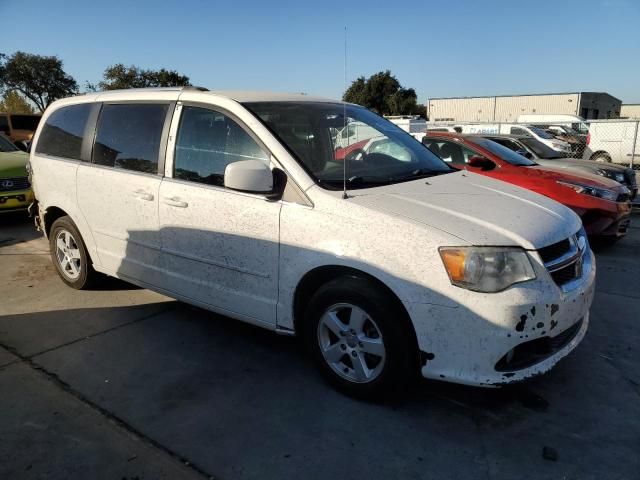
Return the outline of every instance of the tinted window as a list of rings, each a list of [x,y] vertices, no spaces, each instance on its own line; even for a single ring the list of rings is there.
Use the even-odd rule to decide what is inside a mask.
[[[98,123],[95,144],[93,152],[93,162],[101,165],[148,173],[157,173],[160,146],[163,128],[168,108],[168,104],[105,104],[102,109]]]
[[[528,132],[521,128],[517,127],[511,127],[510,132],[511,134],[516,135],[529,135]]]
[[[529,127],[532,132],[541,138],[546,139],[554,139],[553,135],[552,135],[545,131],[539,128],[535,127]]]
[[[529,166],[536,165],[536,163],[502,145],[490,140],[483,138],[475,138],[472,142],[484,148],[503,160],[515,166]]]
[[[55,156],[79,160],[80,156],[84,130],[93,104],[85,103],[86,104],[73,105],[61,108],[53,112],[48,118],[40,134],[36,148],[36,153],[40,153]]]
[[[12,128],[15,129],[34,131],[36,130],[38,125],[41,118],[39,115],[26,115],[12,114],[11,119]]]
[[[208,109],[184,106],[177,137],[174,165],[175,164],[174,178],[221,186],[225,185],[223,179],[226,166],[231,163],[243,160],[257,159],[269,163],[269,157],[249,134],[233,120],[221,113]]]
[[[17,151],[18,149],[10,140],[1,135],[0,136],[0,152],[8,152]]]

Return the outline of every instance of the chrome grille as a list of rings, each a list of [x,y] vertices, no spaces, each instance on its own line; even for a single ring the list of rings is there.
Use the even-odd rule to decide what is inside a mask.
[[[31,186],[27,177],[15,177],[13,178],[0,178],[0,191],[12,191],[23,190],[27,189]]]
[[[580,232],[562,241],[540,249],[538,251],[546,267],[554,281],[558,286],[562,287],[577,279],[581,278],[583,274],[583,256],[587,246],[586,236],[583,229]]]

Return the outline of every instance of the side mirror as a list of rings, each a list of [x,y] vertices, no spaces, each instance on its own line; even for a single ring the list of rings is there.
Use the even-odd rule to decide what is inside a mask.
[[[224,186],[229,189],[252,193],[271,193],[273,190],[274,180],[274,176],[271,170],[263,161],[257,160],[244,160],[228,164],[225,169],[224,176]]]
[[[475,168],[479,168],[482,170],[492,170],[495,166],[494,162],[482,156],[478,155],[474,155],[468,159],[468,166]]]

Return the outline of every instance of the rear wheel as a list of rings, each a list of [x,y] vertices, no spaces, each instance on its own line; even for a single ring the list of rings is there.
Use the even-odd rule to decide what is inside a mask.
[[[417,348],[406,319],[406,313],[399,308],[396,301],[386,291],[370,280],[356,277],[341,277],[322,286],[313,296],[306,311],[303,335],[308,348],[323,376],[340,391],[359,398],[376,399],[396,394],[414,378],[417,371]]]
[[[49,235],[50,249],[52,260],[61,279],[69,286],[76,289],[87,289],[94,283],[98,275],[95,271],[92,266],[83,241],[77,228],[69,216],[64,216],[59,218],[53,223]]]
[[[611,158],[608,154],[604,153],[600,153],[595,155],[591,158],[594,161],[602,163],[611,163],[612,159]]]

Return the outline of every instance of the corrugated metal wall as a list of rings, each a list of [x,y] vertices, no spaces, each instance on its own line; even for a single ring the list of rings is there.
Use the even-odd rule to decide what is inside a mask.
[[[587,118],[616,118],[619,114],[621,101],[606,93],[586,92],[559,94],[486,97],[450,98],[438,98],[430,99],[427,104],[427,112],[430,121],[446,122],[451,121],[484,122],[488,121],[515,122],[520,114],[562,114],[581,115]]]

